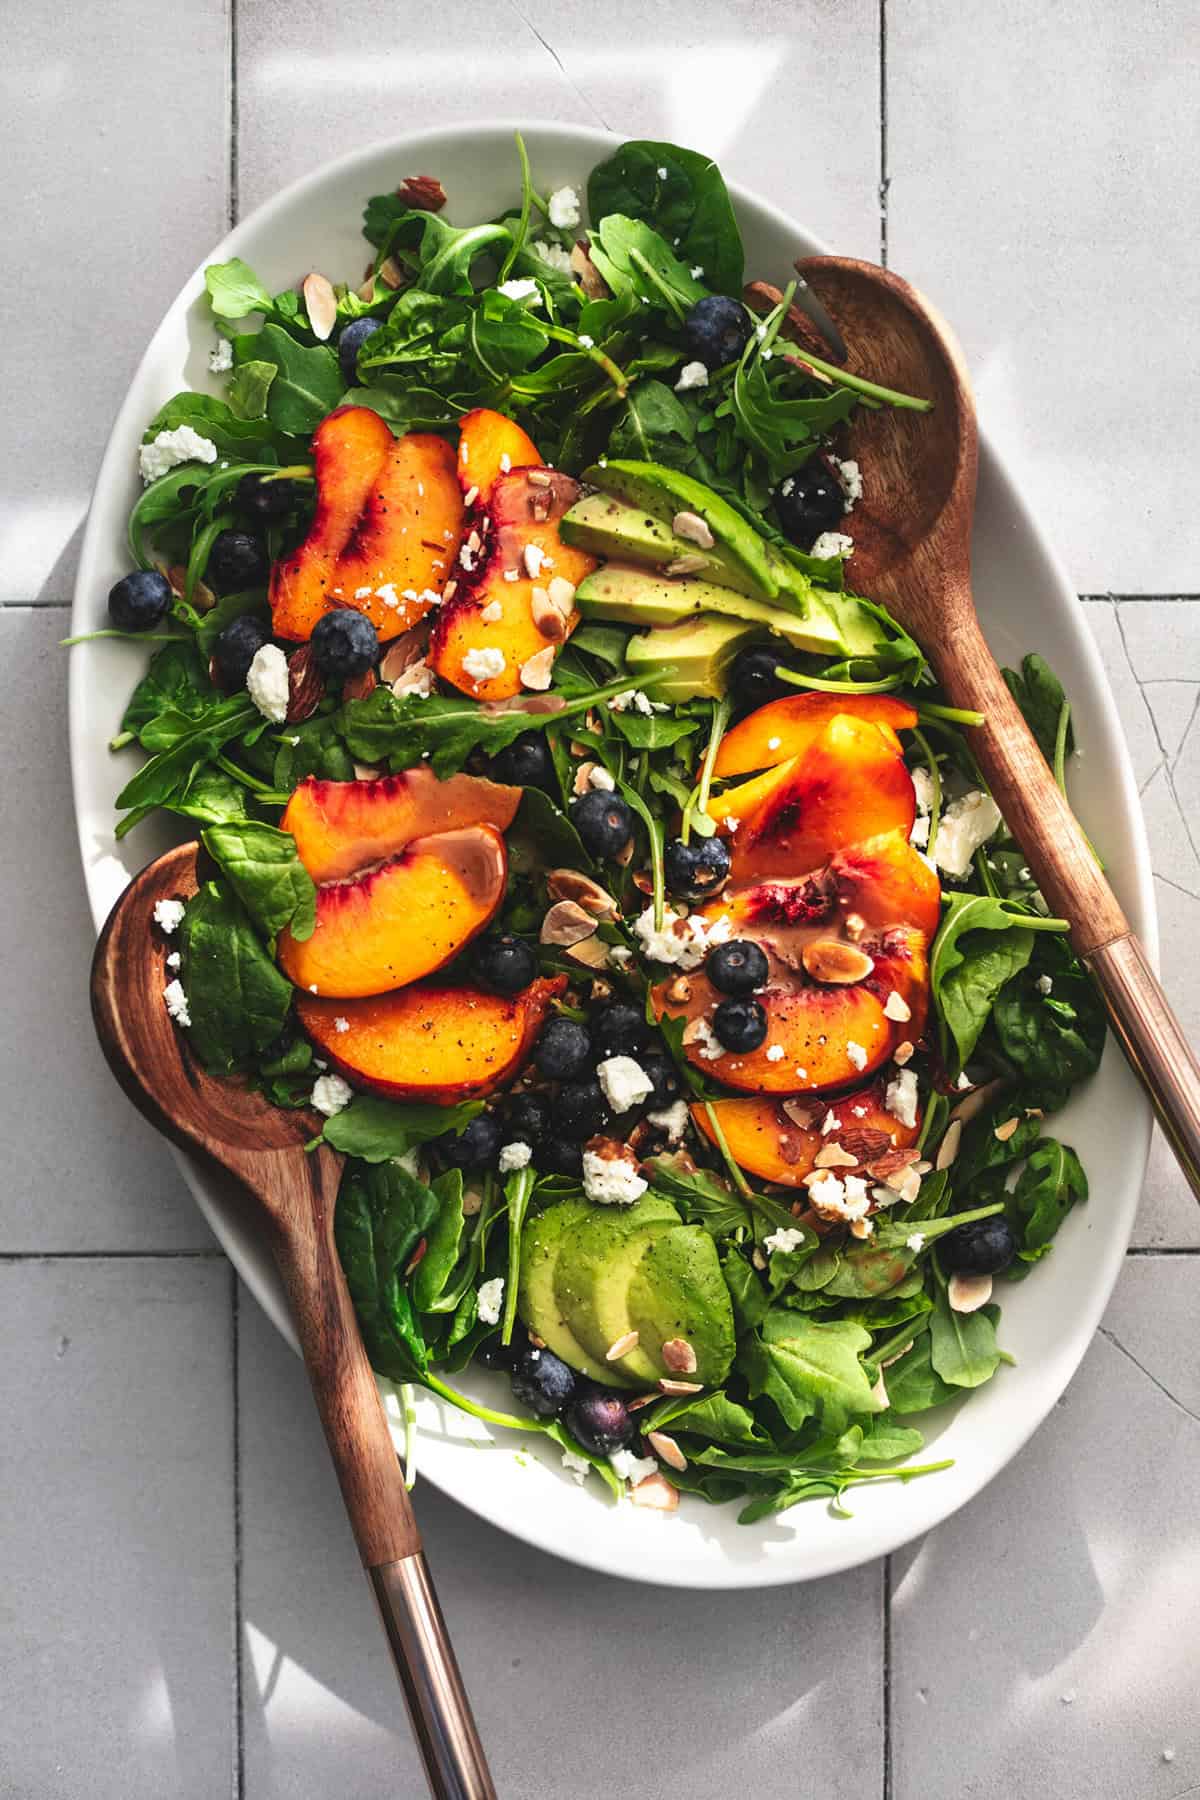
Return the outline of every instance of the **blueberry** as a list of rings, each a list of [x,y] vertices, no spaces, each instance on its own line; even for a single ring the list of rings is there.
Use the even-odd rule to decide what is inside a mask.
[[[521,939],[509,933],[495,933],[482,937],[474,951],[473,962],[476,975],[484,986],[500,994],[513,995],[527,988],[537,976],[537,961],[533,950]]]
[[[578,1143],[602,1133],[611,1120],[611,1112],[598,1081],[593,1079],[566,1082],[559,1088],[554,1111],[556,1129],[563,1136]]]
[[[576,1177],[582,1174],[582,1151],[580,1145],[558,1136],[544,1138],[538,1150],[538,1167],[541,1172]]]
[[[940,1262],[945,1272],[982,1275],[998,1273],[1010,1264],[1019,1247],[1012,1228],[1002,1213],[988,1218],[970,1222],[947,1234],[940,1242],[938,1252]]]
[[[526,1334],[518,1327],[512,1342],[506,1346],[502,1343],[499,1332],[481,1342],[476,1348],[474,1354],[475,1358],[483,1367],[494,1370],[510,1370],[518,1357],[527,1346]]]
[[[633,814],[626,802],[618,795],[600,790],[593,790],[573,801],[570,808],[570,819],[589,854],[599,859],[616,857],[629,842],[633,832]]]
[[[137,570],[117,581],[108,594],[108,611],[114,626],[121,631],[146,631],[161,622],[168,612],[172,599],[172,590],[165,576],[156,570]]]
[[[268,640],[269,635],[264,625],[253,614],[243,614],[233,619],[221,631],[215,642],[214,657],[224,685],[231,691],[244,687],[250,665],[258,651]]]
[[[691,356],[705,364],[710,370],[720,368],[740,356],[753,331],[753,322],[745,307],[740,301],[724,295],[709,295],[695,302],[687,314],[684,324],[685,343]]]
[[[652,1090],[645,1104],[648,1110],[656,1111],[665,1110],[682,1096],[682,1082],[674,1065],[665,1057],[653,1055],[638,1058],[640,1065],[648,1079],[653,1083]]]
[[[449,1133],[434,1140],[432,1146],[441,1165],[447,1168],[474,1169],[494,1166],[503,1140],[502,1126],[493,1115],[483,1111],[472,1119],[460,1135]]]
[[[263,547],[257,538],[247,533],[228,530],[218,534],[211,544],[204,574],[205,583],[219,595],[242,592],[266,584],[270,570],[269,560]]]
[[[312,484],[299,482],[283,477],[273,477],[257,473],[252,473],[243,477],[237,485],[234,497],[236,508],[261,521],[274,521],[286,516],[305,494],[312,492]]]
[[[548,1135],[551,1121],[548,1099],[538,1093],[523,1093],[509,1096],[503,1108],[502,1127],[504,1142],[522,1142],[534,1148]]]
[[[345,681],[362,674],[374,666],[380,651],[378,635],[372,622],[363,614],[352,608],[340,608],[321,616],[311,633],[311,644],[315,662],[322,675],[335,682]]]
[[[719,1041],[728,1052],[742,1053],[753,1051],[763,1043],[767,1034],[767,1019],[765,1011],[758,1001],[750,998],[732,998],[722,1002],[716,1007],[712,1019],[712,1027]]]
[[[732,862],[727,845],[720,838],[714,836],[706,838],[695,837],[685,845],[680,838],[667,841],[664,851],[664,870],[667,888],[672,895],[690,901],[698,901],[720,890],[728,879]]]
[[[515,1399],[540,1417],[550,1417],[560,1412],[573,1398],[576,1382],[575,1375],[568,1365],[548,1350],[526,1346],[514,1360],[511,1378],[512,1391]]]
[[[591,1040],[585,1026],[558,1015],[549,1020],[542,1032],[535,1051],[534,1059],[540,1072],[549,1080],[569,1080],[582,1073],[590,1066],[592,1059]]]
[[[706,958],[705,971],[714,987],[726,994],[737,996],[747,996],[766,983],[769,971],[767,956],[758,945],[748,940],[734,939],[714,947]]]
[[[797,546],[807,550],[821,534],[838,526],[843,518],[845,507],[845,494],[840,482],[819,460],[813,459],[799,471],[782,482],[774,497],[776,511],[783,531]]]
[[[614,1001],[595,1011],[590,1019],[590,1032],[593,1049],[598,1060],[619,1055],[636,1055],[648,1038],[649,1028],[641,1009],[624,1002]]]
[[[361,385],[357,370],[358,353],[365,341],[381,328],[382,320],[371,317],[361,317],[346,323],[338,337],[337,350],[342,375],[348,386]]]
[[[770,648],[759,646],[742,650],[735,659],[730,672],[729,687],[732,696],[739,706],[748,709],[755,708],[796,690],[778,679],[777,671],[783,664],[783,660],[778,653]]]
[[[540,788],[554,796],[558,794],[558,783],[552,755],[544,736],[539,732],[528,732],[521,735],[492,759],[489,772],[494,781],[516,786]]]
[[[569,1431],[585,1449],[597,1455],[607,1455],[627,1445],[634,1434],[635,1427],[624,1400],[620,1395],[596,1386],[577,1384],[575,1396],[566,1414],[565,1422]]]

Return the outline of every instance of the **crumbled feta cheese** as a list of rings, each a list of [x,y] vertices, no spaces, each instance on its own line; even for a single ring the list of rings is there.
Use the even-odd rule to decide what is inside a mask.
[[[139,470],[144,482],[148,484],[178,465],[191,461],[209,464],[216,462],[218,454],[216,445],[189,426],[184,425],[170,431],[160,431],[150,444],[143,444],[139,451]]]
[[[153,911],[154,921],[166,935],[171,935],[182,922],[185,915],[186,908],[183,902],[172,899],[162,899],[155,902]]]
[[[728,939],[732,933],[729,918],[719,918],[710,926],[698,915],[682,916],[668,906],[664,910],[661,931],[655,927],[653,906],[648,906],[634,923],[633,932],[642,942],[644,954],[653,960],[669,964],[675,964],[686,970],[697,968],[711,947]]]
[[[480,617],[481,622],[488,623],[499,622],[503,617],[503,607],[500,601],[491,601],[481,610]]]
[[[348,1018],[341,1016],[336,1016],[334,1022],[334,1029],[337,1034],[343,1034],[348,1032],[350,1028],[350,1024]]]
[[[392,684],[392,692],[398,696],[406,696],[426,698],[432,694],[435,677],[434,672],[423,658],[407,666]]]
[[[353,1097],[353,1089],[337,1074],[320,1075],[312,1088],[311,1103],[313,1107],[327,1117],[332,1117],[346,1107]]]
[[[725,820],[725,825],[728,832],[732,835],[736,833],[740,826],[741,822],[740,818],[730,815],[726,815]]]
[[[608,954],[608,960],[612,965],[621,970],[627,970],[633,962],[633,952],[623,944],[609,947]]]
[[[664,181],[668,179],[668,169],[664,166],[659,166],[656,172],[659,179]]]
[[[503,452],[499,460],[499,466],[502,473],[510,472],[512,468],[511,455],[507,452]]]
[[[629,1205],[638,1200],[647,1189],[648,1183],[638,1172],[634,1160],[623,1157],[606,1157],[595,1151],[585,1150],[583,1154],[583,1187],[587,1199],[599,1204]]]
[[[767,748],[773,751],[779,749],[782,743],[782,739],[778,736],[774,736],[768,740]]]
[[[609,1458],[610,1465],[619,1479],[627,1480],[635,1487],[643,1480],[658,1472],[658,1463],[654,1457],[640,1457],[628,1449],[621,1449],[610,1453]]]
[[[919,1253],[923,1249],[925,1242],[925,1235],[919,1231],[915,1231],[906,1240],[906,1246],[915,1253]]]
[[[595,339],[588,334],[582,333],[578,334],[577,341],[580,347],[587,349],[595,347]]]
[[[172,1020],[181,1027],[187,1027],[192,1024],[186,995],[180,981],[176,978],[163,990],[163,998]]]
[[[500,1320],[505,1282],[503,1277],[495,1277],[481,1284],[477,1292],[477,1315],[479,1320],[486,1324],[498,1324]]]
[[[848,1040],[846,1046],[846,1052],[848,1058],[856,1070],[861,1071],[865,1069],[868,1058],[868,1054],[865,1048],[853,1040]]]
[[[774,1063],[783,1060],[785,1053],[784,1045],[774,1044],[768,1047],[765,1053],[767,1061]]]
[[[691,267],[689,272],[693,280],[700,281],[704,279],[704,271],[702,266],[697,265]]]
[[[708,369],[702,361],[694,360],[685,364],[681,370],[674,385],[676,392],[685,392],[707,386],[709,379]]]
[[[586,1457],[568,1449],[563,1449],[561,1459],[562,1465],[573,1477],[578,1484],[583,1485],[591,1465]]]
[[[516,1141],[502,1145],[499,1153],[498,1166],[500,1173],[508,1173],[525,1167],[530,1163],[532,1154],[531,1147],[525,1142]]]
[[[634,689],[613,696],[608,702],[609,711],[623,712],[631,709],[645,716],[649,716],[655,712],[669,711],[668,703],[652,701],[643,691]]]
[[[358,600],[371,597],[373,590],[370,586],[361,586],[355,590],[354,598]]]
[[[288,708],[290,688],[287,658],[278,646],[269,643],[261,646],[252,659],[246,678],[246,688],[255,706],[264,717],[274,723],[284,723]]]
[[[934,783],[928,767],[920,766],[910,771],[918,813],[927,814],[931,812],[934,800]]]
[[[893,1021],[902,1023],[910,1020],[912,1015],[910,1006],[899,992],[894,989],[889,992],[884,1005],[884,1013],[887,1018]]]
[[[221,336],[209,356],[209,371],[214,374],[221,374],[229,371],[233,366],[233,353],[231,341]]]
[[[394,583],[387,582],[375,589],[375,594],[385,605],[394,610],[398,609],[400,605],[400,597],[397,593]]]
[[[683,1136],[687,1128],[690,1116],[687,1102],[681,1098],[667,1108],[646,1113],[648,1122],[658,1130],[664,1132],[671,1143],[678,1142]]]
[[[852,511],[855,504],[863,495],[863,482],[859,463],[855,459],[838,460],[837,464],[845,496],[844,513],[848,514]]]
[[[917,1079],[915,1073],[908,1069],[904,1069],[888,1084],[885,1095],[885,1109],[905,1127],[912,1130],[917,1125]]]
[[[803,1229],[796,1228],[780,1228],[764,1238],[763,1245],[768,1255],[779,1253],[790,1253],[804,1246],[806,1235]]]
[[[514,583],[520,579],[520,570],[517,568],[503,570],[503,580]]]
[[[579,225],[581,215],[579,195],[574,187],[568,185],[558,189],[550,194],[547,207],[548,216],[551,224],[559,229],[569,229]]]
[[[463,672],[475,683],[496,678],[503,674],[507,665],[504,652],[496,647],[476,647],[467,651],[462,660]]]
[[[540,305],[543,300],[536,281],[528,278],[506,280],[501,284],[498,290],[504,296],[515,301],[523,301],[529,299]]]
[[[870,1205],[867,1181],[852,1174],[840,1179],[827,1170],[822,1172],[822,1179],[809,1185],[809,1198],[814,1209],[823,1219],[851,1221],[865,1217]]]
[[[1044,974],[1037,978],[1035,985],[1038,991],[1044,995],[1048,995],[1052,992],[1053,986],[1053,980],[1049,975]]]
[[[545,240],[536,239],[531,246],[533,254],[553,269],[565,274],[571,274],[571,265],[570,254],[559,245],[550,243]]]
[[[527,576],[534,581],[538,578],[543,566],[548,564],[549,560],[542,549],[536,543],[530,543],[525,546],[523,553],[523,560]]]
[[[627,1055],[615,1055],[599,1063],[596,1073],[602,1089],[614,1112],[620,1114],[637,1105],[653,1092],[653,1083],[636,1059]]]
[[[853,539],[845,534],[831,531],[827,531],[821,534],[813,544],[810,553],[814,558],[823,558],[848,557],[853,551]]]
[[[390,1159],[393,1165],[398,1167],[414,1179],[419,1179],[419,1161],[417,1148],[413,1147],[402,1154]]]
[[[933,850],[934,862],[950,876],[962,877],[969,871],[974,852],[994,834],[1002,822],[1000,812],[992,798],[980,790],[972,790],[951,803],[940,820]]]
[[[173,971],[177,971],[181,966],[181,957],[180,953],[176,951],[169,954],[166,958],[166,966]]]
[[[842,1122],[831,1107],[826,1113],[822,1121],[820,1129],[822,1136],[828,1136],[831,1132],[840,1128]]]
[[[468,543],[464,542],[460,547],[458,559],[459,564],[464,571],[469,573],[474,571],[475,565],[475,555]]]
[[[726,1053],[725,1047],[715,1033],[709,1021],[702,1018],[696,1021],[692,1029],[691,1041],[697,1045],[702,1059],[709,1061],[719,1061]]]
[[[930,814],[916,816],[909,840],[910,844],[915,848],[923,850],[928,844],[931,822]]]
[[[611,792],[615,790],[615,779],[602,765],[596,764],[590,770],[588,779],[590,789],[598,791]]]

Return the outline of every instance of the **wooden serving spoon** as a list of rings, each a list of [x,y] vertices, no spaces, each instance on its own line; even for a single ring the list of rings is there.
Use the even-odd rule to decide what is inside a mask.
[[[849,350],[847,371],[934,402],[932,412],[859,409],[850,428],[851,449],[870,471],[870,487],[850,522],[855,546],[848,568],[851,586],[888,606],[899,622],[917,638],[953,706],[978,710],[986,722],[969,733],[972,750],[1052,912],[1069,920],[1073,945],[1094,976],[1118,1040],[1151,1099],[1160,1123],[1194,1191],[1200,1198],[1200,1068],[1144,953],[998,669],[979,627],[971,591],[970,545],[977,476],[977,424],[963,353],[946,323],[917,290],[882,267],[852,259],[814,256],[795,264],[835,318]]]
[[[350,1522],[377,1603],[432,1792],[440,1800],[494,1800],[494,1788],[422,1549],[420,1535],[333,1240],[333,1218],[342,1160],[324,1147],[307,1154],[302,1146],[320,1130],[312,1114],[282,1111],[237,1080],[209,1077],[190,1055],[163,1002],[170,940],[152,924],[157,900],[186,900],[197,891],[196,843],[173,849],[141,871],[117,902],[100,936],[92,965],[91,996],[96,1031],[112,1072],[137,1108],[174,1143],[238,1178],[248,1215],[264,1228],[283,1282]]]

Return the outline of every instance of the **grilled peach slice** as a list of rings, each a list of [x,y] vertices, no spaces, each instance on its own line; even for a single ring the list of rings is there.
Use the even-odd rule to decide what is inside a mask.
[[[856,917],[868,927],[878,929],[899,924],[912,925],[931,941],[940,921],[940,883],[936,874],[898,830],[840,849],[824,867],[801,877],[763,881],[729,890],[703,910],[706,920],[729,919],[734,936],[747,936],[769,947],[797,946],[804,939],[844,929],[846,920]]]
[[[565,612],[552,604],[552,583],[560,577],[573,588],[596,567],[595,559],[561,541],[556,525],[578,496],[579,485],[567,474],[545,468],[528,468],[498,476],[493,486],[487,522],[480,533],[479,564],[460,575],[457,593],[442,606],[435,623],[428,660],[438,676],[475,698],[494,702],[514,696],[523,688],[548,687],[554,653],[578,620],[567,597]],[[498,654],[494,673],[489,673],[484,651]],[[470,557],[472,540],[468,537],[466,556]]]
[[[540,465],[541,459],[533,442],[515,421],[492,409],[478,408],[464,415],[460,421],[460,437],[458,449],[458,479],[464,495],[472,497],[470,503],[486,506],[498,476],[516,469]]]
[[[867,1162],[890,1149],[910,1148],[919,1135],[920,1119],[909,1129],[884,1108],[884,1081],[839,1097],[828,1109],[823,1100],[804,1105],[750,1097],[717,1100],[711,1104],[733,1158],[746,1170],[762,1179],[787,1187],[798,1187],[815,1166],[816,1153],[834,1136],[843,1149]],[[715,1144],[716,1136],[704,1104],[694,1104],[691,1109],[695,1126]],[[833,1110],[839,1123],[836,1133],[823,1135],[821,1129],[826,1110]]]
[[[326,417],[312,438],[318,501],[309,534],[300,546],[273,566],[270,593],[275,635],[288,639],[306,641],[320,617],[337,606],[354,607],[368,616],[385,642],[411,627],[430,610],[454,566],[458,554],[464,514],[452,447],[434,434],[411,433],[395,439],[385,422],[366,408],[343,407]]]
[[[312,993],[342,998],[378,995],[406,985],[441,968],[488,924],[503,900],[508,862],[502,834],[491,825],[477,825],[413,840],[397,856],[351,881],[327,883],[317,889],[316,926],[310,938],[299,943],[285,930],[278,943],[279,964],[293,984]]]
[[[918,715],[912,706],[889,695],[839,695],[813,691],[787,696],[758,708],[722,738],[713,772],[718,777],[729,777],[775,766],[794,757],[803,755],[837,714],[849,715],[878,727],[894,754],[902,751],[896,731],[915,727]]]
[[[419,1100],[445,1104],[490,1094],[515,1078],[529,1057],[552,1000],[566,990],[565,976],[538,980],[516,997],[503,997],[471,988],[424,983],[379,997],[346,1002],[300,994],[296,1005],[301,1024],[321,1054],[347,1079],[359,1087],[397,1100]]]
[[[489,824],[503,832],[511,823],[521,800],[521,789],[460,773],[439,781],[426,765],[381,778],[342,782],[307,778],[294,791],[280,823],[294,837],[301,862],[317,883],[340,881],[383,859],[394,856],[414,839],[478,824]]]

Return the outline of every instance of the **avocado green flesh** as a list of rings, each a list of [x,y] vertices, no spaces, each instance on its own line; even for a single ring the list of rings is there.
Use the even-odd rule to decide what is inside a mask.
[[[752,596],[768,601],[775,599],[780,587],[779,561],[768,555],[768,547],[749,523],[722,498],[686,474],[662,465],[617,459],[593,466],[585,472],[584,480],[599,491],[668,523],[681,511],[692,512],[706,522],[715,541],[714,554],[728,569],[726,585],[736,585]]]
[[[693,572],[728,589],[757,599],[771,598],[778,589],[777,583],[765,594],[762,582],[747,575],[739,562],[717,541],[708,551],[672,532],[669,524],[654,517],[649,510],[600,493],[576,502],[559,523],[560,536],[567,542],[593,555],[625,559],[651,569],[665,569],[686,557]]]
[[[628,1207],[589,1207],[590,1217],[570,1232],[554,1271],[554,1298],[557,1311],[588,1355],[606,1368],[605,1378],[623,1383],[648,1377],[627,1358],[607,1364],[606,1351],[631,1329],[621,1308],[613,1309],[613,1296],[623,1299],[633,1267],[648,1242],[657,1233],[679,1225],[679,1216],[672,1204],[652,1194]]]
[[[710,613],[701,613],[676,625],[656,627],[630,639],[626,647],[625,666],[632,676],[640,676],[661,668],[671,667],[675,672],[655,685],[655,698],[669,702],[704,697],[719,698],[727,691],[726,672],[739,650],[762,633],[759,625]]]
[[[638,1355],[648,1363],[654,1379],[669,1373],[662,1354],[662,1344],[673,1339],[684,1339],[694,1350],[698,1367],[685,1378],[707,1386],[720,1384],[728,1374],[736,1347],[731,1303],[713,1239],[700,1225],[681,1225],[659,1234],[648,1244],[633,1270],[623,1305],[628,1329],[639,1331]]]
[[[697,578],[672,578],[613,562],[587,575],[576,591],[576,604],[584,616],[641,626],[671,626],[702,613],[717,613],[777,634],[796,649],[822,654],[844,654],[843,643],[833,616],[822,606],[807,616],[777,608]]]
[[[568,1325],[554,1296],[555,1270],[567,1241],[596,1210],[587,1201],[562,1201],[526,1223],[522,1239],[517,1309],[523,1323],[541,1337],[548,1347],[568,1365],[598,1381],[613,1384],[615,1378],[612,1368],[590,1356]]]

